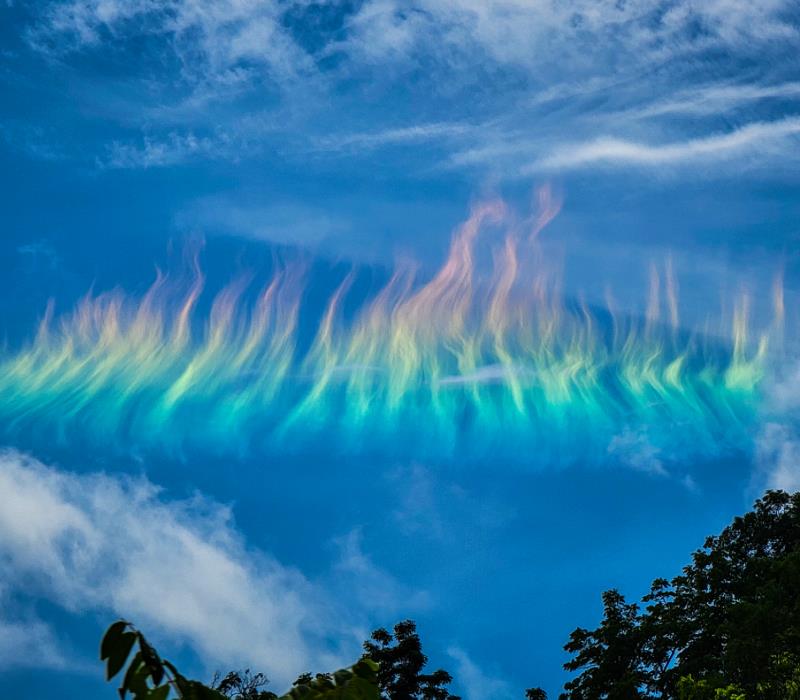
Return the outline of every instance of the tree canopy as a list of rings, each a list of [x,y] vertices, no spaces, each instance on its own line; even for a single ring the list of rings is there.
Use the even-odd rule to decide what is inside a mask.
[[[746,515],[737,518],[717,536],[708,537],[679,575],[671,579],[657,578],[640,602],[628,602],[617,589],[603,592],[603,616],[596,629],[575,628],[564,648],[570,657],[563,667],[574,675],[565,685],[559,700],[800,700],[800,494],[769,490]],[[121,674],[120,700],[166,700],[173,697],[188,700],[461,700],[447,689],[453,680],[446,670],[426,671],[428,660],[413,620],[400,621],[390,631],[379,627],[364,644],[363,657],[352,666],[332,673],[302,674],[282,697],[266,689],[267,677],[247,670],[218,675],[209,685],[183,677],[173,664],[161,657],[136,627],[121,619],[109,627],[100,646],[108,681]],[[526,700],[548,700],[541,687],[525,690]]]
[[[709,537],[680,574],[670,580],[657,578],[640,604],[627,602],[616,589],[603,593],[604,614],[600,625],[594,630],[577,628],[564,648],[573,656],[564,667],[579,674],[564,686],[563,700],[639,700],[662,699],[697,700],[713,699],[790,700],[800,699],[800,493],[790,495],[781,491],[770,491],[757,501],[752,511],[736,519],[717,536]]]
[[[365,658],[378,663],[378,680],[381,690],[381,697],[385,700],[462,700],[457,696],[451,695],[446,687],[453,681],[449,673],[441,669],[429,673],[422,673],[428,660],[422,649],[421,642],[416,630],[416,624],[409,619],[395,624],[393,634],[382,628],[375,630],[368,641],[364,643]]]

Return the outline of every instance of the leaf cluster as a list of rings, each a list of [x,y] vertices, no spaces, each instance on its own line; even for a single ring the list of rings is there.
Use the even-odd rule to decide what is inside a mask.
[[[106,678],[110,681],[124,670],[119,690],[120,700],[125,700],[130,693],[132,700],[166,700],[171,697],[186,700],[381,700],[377,683],[378,665],[369,659],[362,659],[350,668],[339,670],[333,673],[301,677],[287,694],[280,696],[260,688],[268,681],[262,674],[251,675],[249,671],[232,672],[209,686],[181,675],[172,663],[160,657],[154,648],[132,624],[121,619],[110,626],[102,639],[100,655],[106,666]]]
[[[169,661],[162,659],[142,634],[130,623],[121,619],[110,626],[102,639],[100,654],[101,660],[106,662],[106,679],[110,681],[127,666],[118,690],[121,700],[126,700],[128,693],[136,700],[166,700],[170,696],[190,700],[227,700],[225,695],[196,681],[185,679]],[[138,647],[130,661],[131,653]]]

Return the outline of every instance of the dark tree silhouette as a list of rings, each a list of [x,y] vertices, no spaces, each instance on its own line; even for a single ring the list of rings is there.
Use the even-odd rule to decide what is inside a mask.
[[[231,700],[277,700],[278,696],[274,693],[263,689],[268,683],[267,677],[262,673],[252,674],[249,668],[243,671],[231,671],[222,678],[220,674],[216,674],[211,684],[211,688],[217,691]]]
[[[800,492],[793,495],[780,491],[768,491],[745,516],[738,517],[717,536],[708,537],[681,574],[670,580],[656,579],[643,599],[644,611],[636,604],[628,604],[617,590],[603,593],[604,616],[596,630],[575,629],[564,649],[574,656],[564,667],[580,674],[565,685],[562,700],[616,700],[738,698],[749,700],[800,700]]]
[[[459,696],[451,695],[446,687],[453,681],[450,674],[440,669],[428,674],[422,672],[428,660],[422,649],[421,643],[414,621],[406,620],[396,624],[393,629],[393,634],[382,628],[373,631],[370,640],[364,643],[365,657],[379,664],[378,675],[378,683],[384,700],[460,700]]]
[[[800,495],[768,490],[749,513],[736,519],[717,536],[709,537],[677,577],[656,579],[640,603],[629,603],[617,589],[603,592],[603,616],[596,630],[576,628],[564,648],[572,657],[564,667],[577,675],[567,682],[559,700],[800,700]],[[453,678],[443,669],[425,673],[427,661],[414,621],[400,621],[390,632],[380,627],[364,645],[364,657],[350,668],[331,673],[303,674],[281,698],[264,689],[266,676],[246,670],[215,677],[210,687],[182,676],[170,662],[161,658],[140,632],[124,619],[111,625],[102,641],[101,654],[109,680],[122,673],[121,700],[167,700],[174,697],[186,700],[461,700],[447,690]],[[525,690],[525,700],[548,700],[541,687]]]
[[[106,678],[110,681],[121,673],[122,680],[118,690],[120,700],[166,700],[177,698],[184,700],[274,700],[279,697],[260,688],[267,682],[263,674],[251,674],[249,670],[242,672],[232,672],[209,686],[183,676],[172,663],[161,657],[143,635],[129,622],[121,619],[110,626],[102,639],[100,655],[106,666]],[[289,691],[277,700],[380,700],[380,692],[377,683],[377,664],[367,659],[362,659],[349,668],[339,670],[331,674],[322,674],[298,680]]]
[[[564,698],[602,698],[608,688],[614,689],[606,695],[614,700],[637,700],[640,696],[638,690],[645,680],[643,668],[638,620],[638,605],[626,603],[624,597],[616,590],[603,592],[604,617],[599,627],[592,631],[579,628],[573,631],[564,649],[575,657],[564,665],[568,671],[583,670],[579,676],[565,685]]]

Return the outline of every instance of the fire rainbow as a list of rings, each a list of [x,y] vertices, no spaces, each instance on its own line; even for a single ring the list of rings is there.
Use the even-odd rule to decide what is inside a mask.
[[[48,312],[31,342],[0,354],[0,414],[8,434],[29,431],[66,441],[76,438],[138,450],[209,450],[219,454],[309,450],[341,454],[377,454],[424,459],[486,455],[524,463],[602,457],[625,436],[643,439],[667,456],[672,452],[706,454],[743,445],[753,431],[772,340],[783,318],[780,290],[775,295],[775,317],[759,333],[751,331],[746,296],[737,301],[727,329],[717,329],[721,342],[707,332],[681,330],[674,279],[670,267],[653,271],[646,312],[638,318],[563,300],[550,276],[529,266],[537,235],[558,210],[545,190],[537,219],[523,236],[512,226],[495,256],[494,274],[486,285],[476,279],[475,242],[484,225],[501,225],[507,213],[501,202],[479,205],[454,235],[446,262],[428,282],[417,284],[410,270],[398,268],[383,288],[348,315],[342,311],[350,280],[346,278],[329,299],[311,343],[301,341],[298,321],[303,305],[303,266],[289,265],[277,270],[256,299],[251,279],[238,278],[217,294],[203,319],[197,307],[205,282],[198,263],[183,282],[160,274],[145,295],[137,299],[118,291],[85,297],[72,312],[56,319]]]

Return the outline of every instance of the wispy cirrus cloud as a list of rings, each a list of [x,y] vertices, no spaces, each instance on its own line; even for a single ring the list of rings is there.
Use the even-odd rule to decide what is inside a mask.
[[[145,135],[139,143],[115,141],[108,145],[105,155],[97,159],[97,163],[100,167],[110,169],[145,169],[179,165],[199,159],[235,159],[235,150],[232,138],[227,134],[221,133],[210,136],[199,136],[192,133],[182,133],[172,132],[160,138],[155,138]]]
[[[156,44],[151,49],[172,54],[179,62],[174,68],[187,80],[205,84],[216,79],[229,84],[232,73],[240,78],[243,70],[258,69],[271,79],[280,81],[292,78],[311,66],[306,55],[292,39],[282,24],[281,6],[275,2],[254,2],[250,0],[225,0],[218,2],[203,0],[130,0],[69,0],[49,3],[40,11],[38,20],[27,32],[28,41],[40,51],[61,55],[94,49],[111,41],[136,37],[151,37]]]
[[[391,57],[393,61],[436,53],[441,61],[463,64],[466,52],[483,51],[472,60],[490,58],[499,63],[527,66],[553,58],[554,47],[561,47],[561,57],[590,67],[594,57],[582,56],[574,44],[605,40],[596,50],[621,49],[643,56],[659,56],[685,48],[699,49],[796,38],[798,31],[789,0],[742,3],[731,0],[711,0],[699,5],[687,1],[637,0],[599,4],[590,0],[528,2],[524,0],[416,0],[407,4],[394,0],[368,0],[354,9],[332,1],[310,9],[305,2],[254,2],[250,0],[171,0],[162,3],[151,0],[56,0],[39,12],[39,20],[29,31],[29,41],[46,50],[71,51],[94,47],[111,38],[134,34],[159,36],[170,42],[170,49],[180,56],[222,71],[249,61],[288,77],[312,66],[315,56],[325,57],[332,52],[343,52],[353,61]],[[315,32],[312,42],[307,32]]]
[[[600,138],[584,143],[561,145],[529,166],[526,172],[580,168],[596,165],[653,167],[668,166],[727,159],[741,155],[750,155],[755,160],[762,160],[769,156],[775,148],[784,148],[800,135],[800,117],[790,117],[776,121],[751,123],[726,133],[719,133],[678,142],[659,144],[650,144],[609,137]]]
[[[325,137],[317,143],[316,150],[370,150],[390,146],[405,145],[448,140],[452,138],[464,136],[474,132],[477,127],[466,123],[450,122],[435,122],[388,129],[373,132],[351,133]]]
[[[728,113],[754,104],[771,100],[785,100],[795,102],[800,100],[800,82],[791,81],[774,84],[721,83],[717,85],[712,84],[678,92],[663,100],[657,100],[640,107],[633,108],[623,114],[628,117],[635,117],[641,119],[649,119],[668,116],[683,116],[698,117]]]
[[[769,0],[763,3],[747,4],[724,0],[712,0],[701,5],[683,1],[668,3],[658,0],[635,0],[613,3],[598,3],[587,0],[528,2],[524,0],[490,0],[478,3],[471,0],[419,0],[409,6],[396,0],[374,0],[364,4],[350,23],[349,49],[374,61],[379,58],[419,60],[425,53],[435,53],[440,62],[459,65],[469,62],[468,56],[528,68],[565,62],[573,70],[590,73],[597,69],[598,58],[612,60],[611,52],[617,53],[618,68],[623,68],[622,55],[640,65],[673,56],[722,46],[743,48],[752,43],[792,39],[798,34],[789,12],[790,4],[784,0]]]
[[[137,60],[129,62],[124,81],[141,86],[116,113],[129,133],[108,140],[95,163],[106,168],[158,168],[190,163],[287,158],[304,162],[310,152],[326,152],[331,158],[376,157],[376,151],[399,146],[413,154],[422,173],[454,168],[512,178],[547,170],[657,167],[751,159],[753,148],[762,147],[760,162],[781,163],[792,157],[785,146],[793,135],[793,110],[800,98],[796,74],[800,21],[789,0],[763,2],[630,0],[625,2],[492,0],[478,3],[468,0],[366,0],[362,4],[187,0],[156,3],[149,0],[57,0],[38,8],[26,33],[31,47],[70,62],[75,55],[116,56],[137,47]]]

